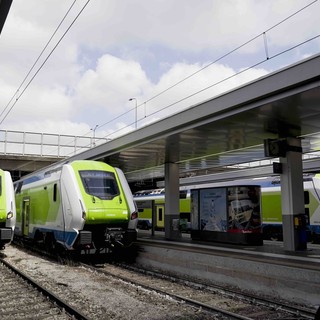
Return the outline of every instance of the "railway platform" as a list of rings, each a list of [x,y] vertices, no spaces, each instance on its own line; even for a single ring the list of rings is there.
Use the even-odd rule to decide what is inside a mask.
[[[198,241],[192,240],[189,234],[185,234],[177,241],[166,240],[164,232],[155,232],[153,236],[151,231],[139,230],[137,243],[139,250],[136,262],[141,265],[166,272],[170,274],[192,279],[196,279],[208,284],[212,283],[230,286],[245,291],[253,292],[274,298],[315,307],[320,306],[320,245],[308,244],[307,250],[291,252],[285,251],[282,242],[272,241],[264,241],[263,246],[250,246]]]

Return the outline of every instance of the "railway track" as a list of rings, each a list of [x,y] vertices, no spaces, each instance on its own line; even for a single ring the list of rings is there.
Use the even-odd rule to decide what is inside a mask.
[[[213,317],[204,311],[176,301],[168,296],[164,296],[154,291],[146,290],[140,286],[135,286],[116,277],[94,271],[86,265],[84,266],[76,261],[66,261],[62,264],[59,258],[59,262],[26,250],[21,250],[11,246],[6,249],[6,259],[38,282],[43,283],[65,300],[86,314],[92,320],[121,320],[125,319],[130,320],[162,320],[166,319],[219,320],[223,320],[228,318]]]
[[[131,284],[142,287],[147,290],[154,291],[160,294],[171,297],[171,298],[211,313],[220,319],[239,319],[243,320],[294,319],[296,320],[315,319],[315,311],[304,307],[290,305],[286,303],[278,301],[273,301],[256,296],[247,294],[218,286],[207,285],[183,280],[162,274],[126,265],[114,265],[105,264],[97,266],[89,266],[97,272],[113,276]]]
[[[78,311],[57,297],[56,295],[34,281],[29,277],[6,261],[0,258],[0,316],[1,320],[9,320],[30,319],[34,320],[39,319],[48,319],[63,320],[76,319],[87,320],[88,318],[83,315]]]
[[[101,287],[106,283],[109,289],[111,287],[118,288],[123,286],[119,281],[123,281],[125,290],[133,296],[135,292],[141,297],[146,291],[151,292],[146,296],[150,298],[153,291],[159,295],[159,302],[162,296],[179,302],[179,304],[192,306],[195,310],[199,310],[199,317],[189,318],[192,319],[235,319],[250,320],[293,319],[315,319],[315,310],[286,304],[279,301],[272,301],[256,296],[243,293],[219,286],[209,286],[204,283],[196,283],[189,280],[176,278],[159,273],[135,267],[131,265],[118,264],[96,263],[96,265],[81,264],[84,269],[89,269],[92,274],[103,274],[107,278],[101,277]],[[209,314],[205,317],[204,313]],[[99,319],[109,319],[103,318],[99,317]]]

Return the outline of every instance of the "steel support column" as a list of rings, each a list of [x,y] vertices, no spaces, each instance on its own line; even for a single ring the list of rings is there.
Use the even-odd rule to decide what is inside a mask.
[[[303,231],[299,227],[296,222],[297,215],[305,213],[304,204],[303,173],[302,166],[302,152],[298,150],[301,149],[301,143],[300,139],[292,138],[287,138],[288,145],[288,149],[286,153],[286,157],[281,157],[280,161],[282,164],[283,171],[281,175],[282,214],[283,224],[283,241],[285,250],[290,251],[302,250],[306,249],[306,239],[303,235]]]
[[[169,240],[173,240],[181,238],[181,233],[179,227],[180,210],[179,199],[179,165],[175,163],[166,163],[165,166],[165,238]]]

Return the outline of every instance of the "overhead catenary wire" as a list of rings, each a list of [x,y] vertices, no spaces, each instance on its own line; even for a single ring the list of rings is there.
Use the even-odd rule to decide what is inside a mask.
[[[207,64],[198,70],[184,78],[180,80],[166,89],[160,92],[156,95],[150,98],[143,103],[145,103],[149,102],[153,100],[164,93],[180,84],[185,81],[194,76],[200,72],[206,69],[212,65],[222,60],[233,53],[239,50],[250,43],[262,36],[266,37],[266,33],[270,31],[285,22],[304,10],[318,1],[319,0],[314,0],[314,1],[306,5],[302,8],[296,11],[284,19],[280,21],[274,25],[263,32],[255,36],[249,40],[240,45],[213,61]]]
[[[46,63],[68,32],[84,10],[91,0],[87,0],[87,1],[76,16],[63,34],[48,55],[40,66],[35,73],[28,82],[20,94],[19,90],[29,75],[42,54],[42,52],[30,70],[20,86],[15,93],[5,108],[5,111],[16,95],[16,99],[10,108],[4,116],[0,122],[0,126],[15,106],[17,102],[27,89],[37,75]],[[67,14],[69,13],[76,0],[74,2],[68,11]],[[52,36],[49,41],[50,42],[57,30],[56,30],[54,34]],[[60,26],[61,25],[63,21],[61,21],[59,25]],[[0,116],[1,117],[4,111],[3,111]],[[47,43],[46,47],[47,47],[49,43]],[[65,19],[66,15],[65,16],[63,19]],[[44,48],[43,51],[45,50]]]
[[[211,88],[220,84],[237,76],[262,64],[267,61],[271,60],[283,54],[293,50],[298,47],[316,39],[320,37],[320,34],[308,39],[282,51],[271,56],[269,56],[266,40],[266,33],[270,31],[283,23],[293,17],[307,8],[319,0],[315,0],[274,25],[269,28],[263,32],[259,34],[247,41],[215,60],[193,73],[179,81],[174,84],[151,98],[138,105],[138,107],[146,103],[151,101],[156,98],[190,78],[214,64],[218,62],[233,53],[239,50],[253,41],[263,36],[266,55],[266,58],[261,60],[250,66],[241,70],[234,74],[216,82],[211,85],[204,88],[195,92],[157,110],[149,114],[148,117],[152,116],[179,103],[189,99]],[[128,114],[136,109],[136,107],[134,107],[121,114],[114,118],[102,124],[97,126],[97,129],[103,127]],[[132,126],[136,122],[133,122],[103,137],[108,139],[111,136],[122,131],[123,130]]]
[[[138,107],[147,103],[151,101],[194,76],[204,70],[242,48],[253,41],[262,36],[264,37],[266,55],[268,55],[266,44],[266,33],[288,20],[299,13],[312,5],[319,0],[314,0],[308,4],[293,13],[284,19],[280,21],[263,32],[257,35],[225,54],[213,61],[207,64],[195,72],[182,79],[155,95],[138,105]],[[0,118],[15,97],[17,98],[14,103],[8,111],[0,122],[0,126],[15,106],[17,102],[29,86],[33,80],[40,71],[51,55],[74,23],[80,15],[84,9],[91,0],[88,0],[83,7],[66,31],[63,35],[34,75],[20,94],[19,95],[19,91],[22,85],[25,81],[28,76],[36,63],[39,60],[40,56],[32,67],[27,75],[5,108],[0,115]],[[97,128],[100,128],[110,123],[134,110],[136,108],[133,108],[109,121],[98,126]],[[67,15],[76,1],[71,5],[71,6],[67,13]],[[58,25],[60,26],[62,22]]]
[[[213,87],[231,79],[239,75],[260,65],[266,62],[266,61],[274,59],[281,55],[293,50],[300,46],[305,44],[318,38],[320,38],[320,33],[318,35],[308,39],[298,44],[293,46],[273,55],[274,56],[269,56],[262,60],[248,67],[243,69],[237,73],[234,74],[215,83],[196,92],[182,98],[164,107],[149,114],[148,116],[154,115],[164,110],[173,106],[190,98]],[[110,134],[107,135],[103,138],[109,139],[110,136],[120,132],[124,129],[132,126],[136,122],[132,122],[126,126],[114,131]],[[120,118],[124,115],[130,113],[135,108],[133,108],[115,118],[103,125],[109,124],[115,120]],[[98,128],[104,126],[102,125],[98,125],[97,129]]]
[[[0,118],[9,106],[12,101],[16,98],[19,93],[19,91],[29,76],[41,57],[49,45],[55,35],[66,18],[70,12],[77,0],[74,0],[74,1],[69,8],[57,27],[44,47],[28,72],[21,83],[18,88],[15,92],[10,100],[0,114]]]
[[[170,107],[178,103],[188,99],[215,86],[239,75],[262,64],[268,60],[271,60],[300,46],[316,39],[320,37],[320,33],[319,35],[313,37],[298,44],[280,52],[272,56],[268,56],[264,59],[246,68],[245,68],[238,72],[215,83],[200,90],[181,99],[172,103],[172,104],[166,106],[154,112],[148,116],[153,115]]]
[[[288,20],[299,13],[319,1],[315,0],[310,3],[306,5],[302,8],[298,10],[279,22],[269,28],[263,32],[259,34],[230,51],[213,61],[204,66],[195,72],[177,82],[166,89],[162,91],[140,104],[138,106],[144,105],[185,81],[199,73],[214,64],[218,62],[252,42],[260,37],[264,37],[264,41],[266,41],[266,33]],[[319,37],[319,34],[311,39],[309,39],[291,48],[285,50],[271,57],[270,58],[265,46],[267,58],[266,60],[263,60],[229,77],[211,85],[168,105],[148,115],[149,116],[153,115],[176,104],[180,102],[188,99],[193,96],[210,88],[220,83],[238,75],[261,64],[267,60],[270,60],[301,45]],[[53,52],[60,43],[66,34],[80,15],[90,1],[88,0],[87,2],[74,20],[55,46],[46,59],[29,82],[22,92],[17,98],[15,102],[16,103],[36,76],[38,74]],[[100,125],[97,125],[97,129],[102,127],[114,121],[131,112],[137,108],[132,108],[118,116]],[[133,123],[128,125],[105,136],[108,137],[132,125]],[[14,104],[7,113],[0,123],[1,125],[13,108],[15,104]],[[15,94],[16,95],[20,88],[20,86]]]
[[[153,100],[167,92],[177,86],[196,75],[206,69],[220,61],[224,59],[235,52],[241,49],[252,42],[261,37],[263,37],[264,41],[265,50],[268,60],[270,59],[268,51],[267,44],[266,34],[270,31],[292,18],[309,7],[315,4],[319,0],[315,0],[296,11],[291,14],[274,25],[238,46],[211,62],[194,72],[165,89],[150,98],[139,104],[138,103],[138,108],[143,105]],[[127,111],[113,119],[110,120],[103,124],[99,125],[99,128],[111,123],[115,120],[127,114],[136,108],[132,108]],[[156,111],[151,114],[159,113],[157,112],[167,108],[166,106],[160,110]],[[176,104],[181,101],[180,99],[179,101],[170,105],[170,106]],[[199,93],[203,91],[205,90],[200,90]],[[305,41],[309,43],[309,40]],[[293,50],[290,49],[286,51]],[[181,99],[186,101],[186,99]]]
[[[305,44],[318,38],[320,38],[320,34],[317,35],[296,45],[280,52],[274,55],[264,59],[234,74],[215,83],[196,92],[182,98],[164,107],[149,114],[148,117],[152,116],[179,103],[184,101],[190,98],[215,86],[233,78],[268,61],[273,59],[281,55],[297,48],[300,46]],[[107,138],[114,134],[119,132],[126,128],[130,127],[136,122],[132,122],[125,127],[119,128],[121,129],[116,130],[110,134],[109,134],[103,137]],[[117,119],[126,114],[134,110],[133,108],[129,110],[126,113],[122,114],[115,119]],[[114,118],[106,123],[99,126],[101,127],[114,121]]]

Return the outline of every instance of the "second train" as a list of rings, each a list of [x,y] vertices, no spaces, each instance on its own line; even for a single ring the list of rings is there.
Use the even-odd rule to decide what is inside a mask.
[[[246,179],[223,183],[211,183],[186,186],[180,187],[180,225],[181,231],[191,231],[190,219],[191,205],[191,190],[199,188],[213,188],[222,186],[243,185],[259,185],[261,188],[261,228],[264,239],[278,240],[282,240],[282,221],[280,178],[268,177],[270,178],[259,178],[250,180]],[[137,204],[139,212],[139,225],[143,228],[150,228],[153,222],[155,229],[160,230],[164,230],[165,198],[165,188],[160,189],[142,190],[134,194],[134,198]],[[304,193],[305,211],[304,215],[308,239],[309,240],[320,244],[320,174],[310,175],[304,177]],[[152,200],[154,204],[155,221],[152,221]]]

